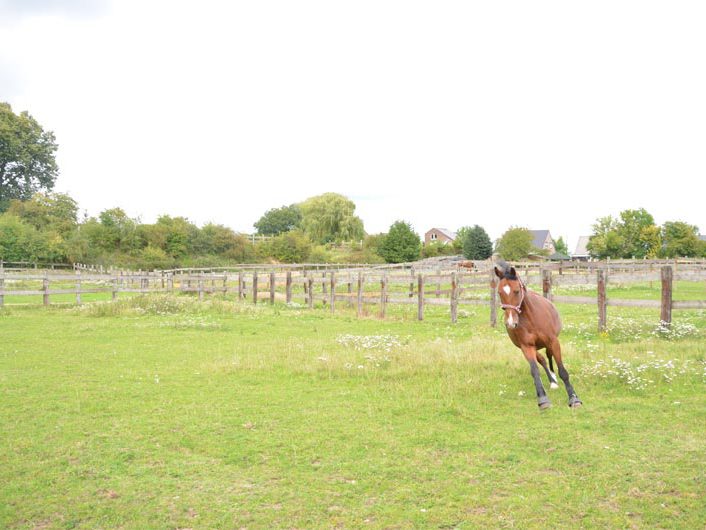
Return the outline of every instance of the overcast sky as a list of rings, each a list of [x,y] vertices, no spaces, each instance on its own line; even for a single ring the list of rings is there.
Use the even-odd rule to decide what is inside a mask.
[[[706,2],[596,1],[506,2],[436,1],[334,1],[0,0],[0,100],[9,102],[16,113],[26,109],[57,137],[60,174],[55,190],[69,193],[90,216],[115,206],[149,223],[160,214],[181,215],[198,224],[217,222],[246,233],[265,211],[332,190],[352,198],[369,234],[385,231],[398,218],[411,222],[416,231],[480,224],[494,240],[511,226],[550,230],[555,239],[563,235],[572,251],[579,235],[588,235],[597,218],[632,208],[646,207],[658,224],[671,220],[687,221],[706,232],[704,189],[706,169]]]

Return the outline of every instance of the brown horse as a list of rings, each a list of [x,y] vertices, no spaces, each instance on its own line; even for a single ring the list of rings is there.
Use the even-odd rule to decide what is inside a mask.
[[[582,405],[571,384],[568,373],[563,364],[558,336],[561,330],[561,322],[555,306],[543,296],[528,290],[524,284],[518,277],[514,268],[503,262],[499,262],[502,268],[495,267],[495,274],[499,277],[498,290],[501,301],[501,306],[505,313],[505,324],[508,335],[514,344],[521,349],[530,366],[530,370],[535,384],[539,407],[543,409],[551,406],[540,377],[537,362],[544,368],[552,388],[558,388],[557,380],[553,370],[553,360],[556,360],[559,375],[564,383],[569,399],[568,405],[573,408]],[[537,350],[546,349],[549,365],[546,360]]]
[[[473,261],[471,260],[464,260],[456,263],[458,271],[464,268],[469,270],[473,270],[475,266]]]

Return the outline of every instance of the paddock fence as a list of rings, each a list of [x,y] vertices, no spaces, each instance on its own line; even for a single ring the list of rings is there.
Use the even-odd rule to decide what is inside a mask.
[[[49,305],[53,303],[79,304],[96,300],[116,300],[122,293],[187,293],[202,299],[217,294],[233,297],[244,303],[281,303],[328,310],[333,313],[340,309],[354,310],[359,317],[370,315],[385,319],[391,306],[416,305],[416,319],[423,320],[427,306],[448,306],[451,323],[457,323],[460,307],[473,305],[488,307],[489,325],[496,326],[499,305],[496,278],[490,261],[476,262],[470,270],[451,261],[439,264],[420,262],[390,266],[326,265],[322,264],[261,266],[245,265],[223,269],[176,269],[167,271],[91,272],[75,266],[73,271],[1,268],[0,273],[0,305],[23,303],[23,297],[30,297],[26,303]],[[654,308],[662,323],[670,325],[673,310],[706,308],[706,260],[618,260],[609,262],[521,263],[514,267],[528,286],[556,303],[595,305],[599,331],[607,328],[607,306]],[[661,294],[660,300],[615,299],[607,296],[609,285],[629,285],[638,282],[660,282]],[[704,298],[700,300],[674,300],[674,281],[704,282]],[[596,291],[596,296],[558,295],[553,291],[566,287]]]

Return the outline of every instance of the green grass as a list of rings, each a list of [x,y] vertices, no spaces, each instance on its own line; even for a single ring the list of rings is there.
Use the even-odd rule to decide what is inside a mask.
[[[373,318],[358,319],[340,303],[335,316],[322,309],[243,304],[216,299],[200,304],[186,297],[139,297],[75,308],[10,307],[0,311],[0,528],[474,528],[478,527],[701,528],[706,520],[706,389],[704,311],[675,311],[675,324],[690,322],[695,329],[672,339],[653,335],[655,311],[611,307],[610,316],[630,321],[632,330],[596,334],[595,307],[562,305],[564,356],[584,408],[569,410],[564,389],[551,391],[554,408],[539,412],[527,365],[501,329],[490,329],[486,307],[465,306],[458,324],[450,325],[447,308],[427,307],[425,322],[416,322],[416,307],[399,307],[386,322]]]

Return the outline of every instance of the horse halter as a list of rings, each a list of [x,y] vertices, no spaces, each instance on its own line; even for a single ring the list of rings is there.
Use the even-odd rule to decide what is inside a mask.
[[[516,311],[518,315],[522,312],[521,307],[524,301],[526,288],[524,284],[520,278],[518,278],[521,288],[521,297],[520,301],[517,305],[505,304],[501,304],[501,307],[503,310],[508,309],[512,309]]]

